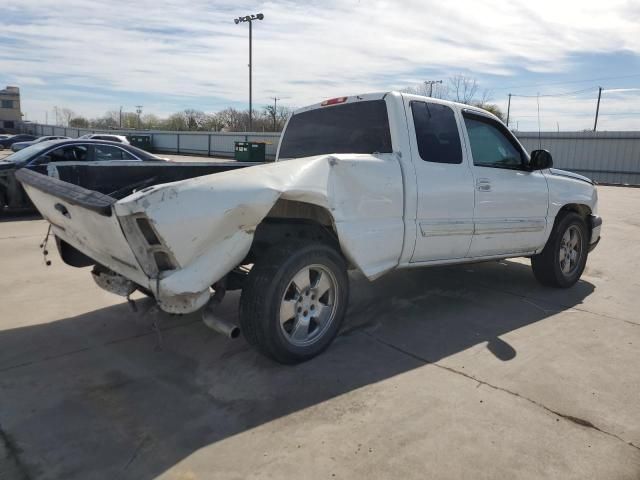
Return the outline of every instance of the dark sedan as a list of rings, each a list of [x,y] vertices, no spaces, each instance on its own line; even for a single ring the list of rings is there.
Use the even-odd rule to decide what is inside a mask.
[[[26,134],[19,134],[15,135],[7,137],[9,138],[0,139],[0,149],[5,148],[10,148],[14,143],[19,142],[23,142],[36,140],[38,137],[32,135]]]
[[[4,210],[27,209],[32,208],[29,199],[15,178],[15,171],[21,168],[28,168],[46,174],[50,163],[61,162],[77,162],[81,163],[90,162],[127,161],[131,162],[164,161],[167,160],[135,147],[119,143],[106,141],[85,139],[73,139],[71,140],[59,140],[40,142],[23,149],[11,155],[0,161],[0,211]]]

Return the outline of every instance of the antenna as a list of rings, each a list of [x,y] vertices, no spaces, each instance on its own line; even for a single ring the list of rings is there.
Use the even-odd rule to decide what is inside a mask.
[[[539,149],[542,149],[541,142],[541,133],[540,114],[540,107],[539,96],[539,92],[538,92],[536,97],[537,101],[537,113],[538,129]]]

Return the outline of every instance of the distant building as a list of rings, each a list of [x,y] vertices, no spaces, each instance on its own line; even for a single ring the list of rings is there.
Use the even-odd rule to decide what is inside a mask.
[[[20,92],[18,87],[12,86],[7,86],[6,88],[0,91],[0,131],[13,132],[17,132],[19,125],[22,120],[22,116],[20,102]]]

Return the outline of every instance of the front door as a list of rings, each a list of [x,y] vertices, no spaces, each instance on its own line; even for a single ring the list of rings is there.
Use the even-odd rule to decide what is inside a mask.
[[[455,111],[445,104],[407,99],[405,104],[411,141],[411,147],[416,176],[418,193],[416,219],[417,232],[415,246],[411,262],[422,262],[462,258],[466,256],[469,248],[473,231],[473,209],[474,203],[473,180],[466,153],[461,141],[461,130]]]
[[[546,180],[541,171],[529,171],[527,167],[528,159],[524,151],[509,131],[501,124],[490,117],[466,111],[463,114],[471,157],[475,196],[474,223],[474,232],[468,257],[475,257],[530,252],[539,248],[544,244],[548,207],[548,188]]]

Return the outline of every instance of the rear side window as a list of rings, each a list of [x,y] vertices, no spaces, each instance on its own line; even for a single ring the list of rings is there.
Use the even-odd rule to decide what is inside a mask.
[[[94,136],[93,139],[104,140],[109,141],[113,141],[120,142],[120,139],[116,138],[118,137],[108,136]]]
[[[135,160],[134,156],[120,148],[109,145],[95,145],[94,149],[96,161],[117,160]]]
[[[392,153],[392,148],[386,104],[383,100],[358,102],[316,109],[294,115],[290,120],[283,137],[279,157],[283,158],[298,158],[316,155],[336,153]]]
[[[462,164],[462,153],[458,129],[454,113],[452,109],[444,105],[423,102],[413,101],[411,107],[419,153],[422,159],[429,162],[456,164]]]

